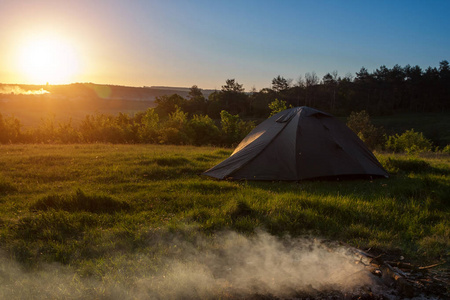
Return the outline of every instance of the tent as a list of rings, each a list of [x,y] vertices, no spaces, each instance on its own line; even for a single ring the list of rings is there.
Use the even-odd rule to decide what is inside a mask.
[[[202,174],[219,179],[244,180],[277,180],[296,181],[317,178],[343,178],[354,177],[359,178],[388,177],[388,173],[383,168],[376,158],[355,133],[340,121],[331,115],[309,107],[303,106],[288,109],[278,113],[264,121],[252,130],[239,144],[230,157]]]

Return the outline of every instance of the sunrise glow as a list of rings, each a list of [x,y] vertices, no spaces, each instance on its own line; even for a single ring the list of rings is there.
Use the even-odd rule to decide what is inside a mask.
[[[28,82],[32,82],[36,84],[46,84],[44,83],[57,84],[70,83],[79,70],[79,60],[75,51],[67,41],[62,38],[54,36],[45,36],[41,35],[35,37],[29,38],[21,44],[17,59],[19,68],[24,81]]]
[[[364,67],[370,72],[384,65],[391,68],[394,64],[436,68],[440,61],[448,58],[450,43],[448,36],[450,18],[446,14],[450,7],[450,1],[413,2],[407,1],[364,1],[356,5],[351,1],[259,1],[253,0],[233,2],[209,1],[159,1],[83,0],[71,1],[43,0],[32,1],[0,0],[0,84],[65,84],[87,82],[116,85],[189,87],[195,85],[204,89],[220,89],[227,79],[236,79],[247,91],[270,87],[272,79],[279,75],[296,84],[307,73],[315,72],[319,79],[336,70],[339,77],[354,74]]]

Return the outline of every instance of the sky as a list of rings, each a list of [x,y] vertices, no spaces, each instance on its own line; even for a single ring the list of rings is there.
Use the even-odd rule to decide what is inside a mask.
[[[205,89],[220,89],[227,79],[234,79],[248,90],[270,87],[272,79],[279,75],[296,82],[300,76],[314,72],[321,78],[327,73],[337,71],[340,76],[353,75],[365,66],[370,72],[384,65],[390,68],[396,65],[418,65],[423,68],[438,67],[441,60],[450,60],[450,1],[400,1],[322,1],[244,0],[240,1],[188,0],[64,0],[0,0],[0,83],[43,84],[65,84],[75,82],[88,82],[132,86],[167,86],[188,87],[195,85]]]

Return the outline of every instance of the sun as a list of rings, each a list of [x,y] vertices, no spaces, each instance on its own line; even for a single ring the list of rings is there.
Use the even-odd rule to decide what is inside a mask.
[[[79,61],[74,49],[70,44],[62,38],[51,36],[38,36],[26,40],[21,47],[18,58],[20,71],[25,81],[35,84],[46,84],[44,83],[57,84],[70,83],[78,71],[79,67]]]

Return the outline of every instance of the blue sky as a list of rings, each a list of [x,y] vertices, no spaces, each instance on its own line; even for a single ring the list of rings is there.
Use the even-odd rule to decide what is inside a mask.
[[[77,54],[80,67],[71,78],[72,82],[91,82],[138,86],[146,85],[183,86],[189,87],[195,84],[202,88],[220,88],[228,78],[234,78],[247,89],[270,87],[272,79],[278,75],[296,80],[308,72],[316,72],[320,78],[328,72],[338,71],[339,75],[354,74],[363,66],[372,71],[384,64],[389,68],[396,64],[403,66],[407,64],[437,67],[440,61],[450,59],[450,22],[448,16],[450,1],[210,1],[121,1],[117,0],[39,1],[0,0],[0,37],[4,42],[0,50],[0,83],[28,83],[15,66],[14,53],[18,52],[23,40],[42,32],[55,33],[71,45]]]

